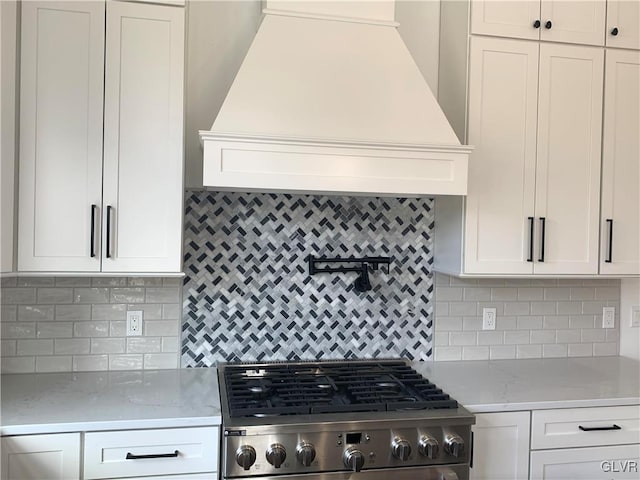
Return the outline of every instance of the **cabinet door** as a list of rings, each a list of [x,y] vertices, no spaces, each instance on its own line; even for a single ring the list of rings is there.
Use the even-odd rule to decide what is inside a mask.
[[[540,55],[538,129],[536,184],[536,236],[539,241],[533,273],[546,274],[596,274],[598,270],[599,212],[600,190],[601,140],[604,53],[602,48],[553,44],[540,44]]]
[[[540,39],[548,41],[598,45],[604,45],[604,41],[606,6],[605,0],[541,0],[541,25]]]
[[[1,442],[2,449],[1,458],[2,471],[0,480],[40,480],[44,479],[51,480],[68,480],[80,478],[80,433],[70,433],[68,434],[32,435],[2,437]]]
[[[92,256],[91,240],[95,235],[94,252],[98,249],[99,209],[102,191],[102,155],[105,4],[101,2],[30,2],[22,2],[19,197],[19,226],[18,269],[24,271],[100,271],[100,255]]]
[[[523,0],[519,1],[507,0],[496,1],[492,0],[474,0],[471,4],[471,33],[476,34],[492,35],[504,37],[511,37],[535,40],[539,39],[540,33],[540,27],[535,27],[534,23],[540,19],[540,0]]]
[[[476,147],[469,162],[469,178],[465,226],[465,273],[532,274],[534,264],[527,262],[530,252],[530,227],[528,218],[534,214],[538,51],[538,43],[516,40],[473,37],[471,43],[469,94],[469,119],[468,142]]]
[[[529,442],[530,412],[509,412],[507,413],[476,414],[476,423],[472,428],[474,439],[473,468],[470,469],[470,480],[521,480],[527,478],[529,466]]]
[[[607,18],[606,41],[606,46],[636,49],[640,49],[640,2],[636,0],[607,0]]]
[[[640,274],[640,189],[637,182],[640,177],[640,75],[640,52],[609,49],[606,53],[606,71],[604,113],[603,147],[601,252],[600,257],[600,274]]]
[[[184,61],[184,8],[120,2],[108,2],[107,7],[105,111],[104,182],[105,235],[109,225],[109,238],[105,238],[102,270],[108,272],[179,272],[181,267],[182,212],[183,196],[183,83]]]
[[[562,449],[531,452],[531,471],[530,480],[566,480],[570,479],[591,480],[626,480],[637,480],[640,466],[640,445],[631,445],[599,447],[572,449]]]

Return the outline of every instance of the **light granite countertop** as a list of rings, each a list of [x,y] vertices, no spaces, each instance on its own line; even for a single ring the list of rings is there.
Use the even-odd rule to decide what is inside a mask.
[[[565,408],[628,405],[640,405],[640,362],[624,357],[591,357],[585,358],[478,361],[432,362],[414,362],[413,367],[473,413]]]
[[[7,374],[1,376],[1,403],[0,434],[5,435],[147,428],[163,428],[220,425],[221,416],[216,368],[173,370],[30,374]],[[622,357],[593,358],[436,362],[414,362],[413,367],[474,413],[563,408],[626,405],[640,405],[640,362]]]
[[[5,435],[147,428],[187,427],[221,425],[221,416],[217,372],[216,368],[199,369],[127,371],[30,374],[6,374],[1,376],[1,387],[0,434]]]

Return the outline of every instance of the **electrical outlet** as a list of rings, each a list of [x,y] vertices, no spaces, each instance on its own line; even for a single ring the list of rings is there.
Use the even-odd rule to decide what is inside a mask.
[[[143,316],[143,311],[127,311],[126,328],[126,336],[142,336]]]
[[[631,327],[640,327],[640,305],[636,305],[631,307]]]
[[[602,324],[602,328],[615,328],[615,307],[603,307]]]
[[[495,330],[496,326],[496,312],[497,312],[496,308],[483,308],[483,324],[482,326],[483,330]]]

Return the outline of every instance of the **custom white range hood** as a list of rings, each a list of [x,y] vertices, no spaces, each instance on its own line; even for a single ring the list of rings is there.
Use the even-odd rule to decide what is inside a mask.
[[[200,131],[204,152],[203,185],[214,189],[365,194],[407,196],[451,194],[464,195],[467,190],[467,163],[471,147],[462,147],[396,29],[393,1],[295,1],[269,0],[261,25],[210,131]]]

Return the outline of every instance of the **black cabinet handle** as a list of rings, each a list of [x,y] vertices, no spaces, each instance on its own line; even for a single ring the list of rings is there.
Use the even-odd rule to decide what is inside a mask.
[[[613,425],[605,427],[584,427],[580,425],[579,424],[579,429],[586,432],[591,431],[600,431],[617,430],[621,430],[621,427],[615,424],[613,424]]]
[[[172,453],[158,454],[136,455],[129,452],[127,453],[126,458],[128,460],[146,459],[165,458],[176,458],[179,456],[179,452],[180,451],[176,450]]]
[[[534,24],[533,22],[533,27],[537,29],[540,28],[541,24],[541,21],[539,20],[535,20]]]
[[[549,19],[545,24],[545,28],[547,29],[551,29],[552,27],[552,23]]]
[[[112,208],[111,206],[107,206],[106,217],[107,215],[106,222],[106,257],[109,258],[111,257],[111,214]]]
[[[611,31],[611,35],[616,36],[618,35],[619,31],[620,30],[616,27],[614,27]]]
[[[612,263],[612,259],[613,239],[613,219],[606,219],[606,222],[608,226],[608,252],[607,257],[605,260],[606,263]]]
[[[534,226],[535,218],[533,217],[528,217],[529,223],[529,255],[526,261],[529,262],[533,262],[534,252]]]
[[[93,204],[91,206],[91,210],[90,243],[90,257],[96,257],[95,246],[95,225],[97,205]]]
[[[541,231],[541,239],[540,256],[538,260],[540,262],[544,262],[545,256],[545,247],[546,225],[546,218],[544,217],[540,217]]]

